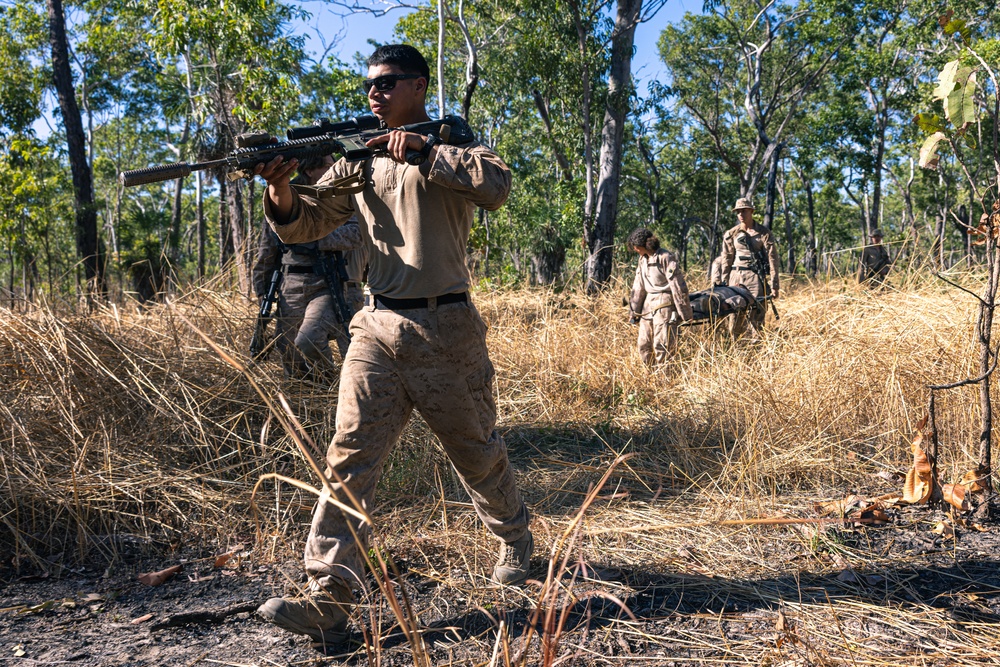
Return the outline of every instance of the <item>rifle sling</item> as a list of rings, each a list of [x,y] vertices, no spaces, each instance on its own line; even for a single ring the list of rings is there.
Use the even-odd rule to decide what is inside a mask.
[[[318,199],[330,198],[341,195],[348,195],[360,193],[367,184],[367,180],[363,173],[359,172],[340,177],[327,184],[317,185],[291,184],[292,188],[301,195],[306,195]]]

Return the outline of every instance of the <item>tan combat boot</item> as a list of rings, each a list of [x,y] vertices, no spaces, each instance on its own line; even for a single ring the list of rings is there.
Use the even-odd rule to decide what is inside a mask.
[[[492,581],[499,584],[513,586],[523,583],[527,578],[530,565],[530,560],[533,550],[533,536],[529,530],[524,537],[514,542],[502,544],[498,560],[493,570]]]
[[[274,597],[268,600],[257,609],[257,615],[287,631],[308,636],[315,642],[325,646],[344,642],[348,635],[347,626],[351,608],[353,604],[349,590],[338,587],[315,592],[310,596],[298,599]]]

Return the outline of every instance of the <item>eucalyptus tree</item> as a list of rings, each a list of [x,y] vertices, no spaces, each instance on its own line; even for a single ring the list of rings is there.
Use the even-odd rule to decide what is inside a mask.
[[[727,0],[707,3],[704,16],[687,15],[679,26],[668,26],[658,41],[659,52],[673,80],[672,87],[689,116],[712,137],[714,148],[733,175],[740,180],[741,196],[753,196],[762,181],[766,181],[765,224],[772,223],[778,162],[789,138],[789,129],[802,103],[826,74],[830,63],[851,37],[844,29],[843,7],[821,0],[801,0],[794,4],[753,0]]]
[[[97,212],[94,200],[92,172],[88,158],[85,134],[73,79],[70,49],[62,0],[47,0],[47,7],[53,81],[57,95],[67,143],[75,201],[76,237],[77,251],[84,268],[88,301],[105,290],[103,260],[98,235]]]
[[[236,136],[250,129],[272,128],[284,124],[295,114],[298,100],[294,82],[301,72],[303,38],[288,35],[288,26],[301,12],[287,4],[246,0],[223,0],[214,4],[197,0],[146,0],[143,4],[152,20],[149,42],[158,59],[178,61],[178,70],[186,72],[192,117],[203,117],[213,130],[211,140],[203,145],[203,158],[221,157],[234,148]],[[229,239],[219,236],[224,248],[231,240],[241,290],[248,292],[250,288],[249,271],[251,257],[252,195],[248,203],[242,182],[227,182],[225,173],[216,173],[221,192],[220,216],[228,220]]]

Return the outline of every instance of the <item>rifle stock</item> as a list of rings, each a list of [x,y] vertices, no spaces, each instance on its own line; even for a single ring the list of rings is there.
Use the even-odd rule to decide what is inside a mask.
[[[366,146],[367,141],[396,129],[436,137],[441,142],[460,146],[475,140],[475,135],[464,119],[458,116],[447,116],[439,120],[413,124],[389,129],[374,115],[363,115],[334,124],[324,120],[313,126],[287,130],[287,141],[280,141],[266,133],[243,134],[237,137],[237,148],[224,158],[200,163],[177,162],[121,172],[118,177],[121,184],[128,187],[183,178],[192,172],[222,167],[229,171],[227,179],[253,178],[255,166],[266,163],[280,155],[286,160],[340,155],[350,162],[362,161],[376,155],[387,154],[383,145],[373,148]],[[412,165],[422,164],[426,158],[420,151],[409,150],[407,154],[407,162]]]

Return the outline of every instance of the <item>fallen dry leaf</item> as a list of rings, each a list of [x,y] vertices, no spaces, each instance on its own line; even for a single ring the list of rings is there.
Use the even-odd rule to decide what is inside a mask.
[[[875,525],[881,525],[889,523],[890,519],[881,506],[875,505],[863,509],[850,517],[862,522]]]
[[[782,610],[778,610],[778,616],[776,622],[776,629],[782,632],[786,632],[792,629],[792,624],[788,620]]]
[[[183,565],[176,565],[160,571],[151,573],[142,573],[137,577],[140,582],[150,586],[157,586],[161,585],[183,569]]]
[[[231,558],[246,548],[242,543],[231,548],[226,552],[215,557],[214,566],[216,568],[223,567]]]
[[[967,511],[971,510],[971,506],[966,496],[966,487],[959,485],[946,484],[942,486],[942,496],[944,500],[960,511]]]
[[[953,526],[949,523],[945,521],[940,521],[935,527],[933,531],[946,539],[954,539],[955,535]]]
[[[926,502],[930,497],[934,487],[934,481],[931,474],[931,466],[928,455],[919,445],[920,439],[919,434],[912,446],[914,461],[913,466],[908,470],[903,490],[903,500],[911,504],[921,504]]]
[[[131,624],[136,625],[140,624],[149,620],[153,618],[154,615],[151,612],[142,616],[136,618],[131,621]]]
[[[958,483],[972,493],[977,493],[985,490],[985,486],[981,484],[982,476],[976,471],[968,471]]]

